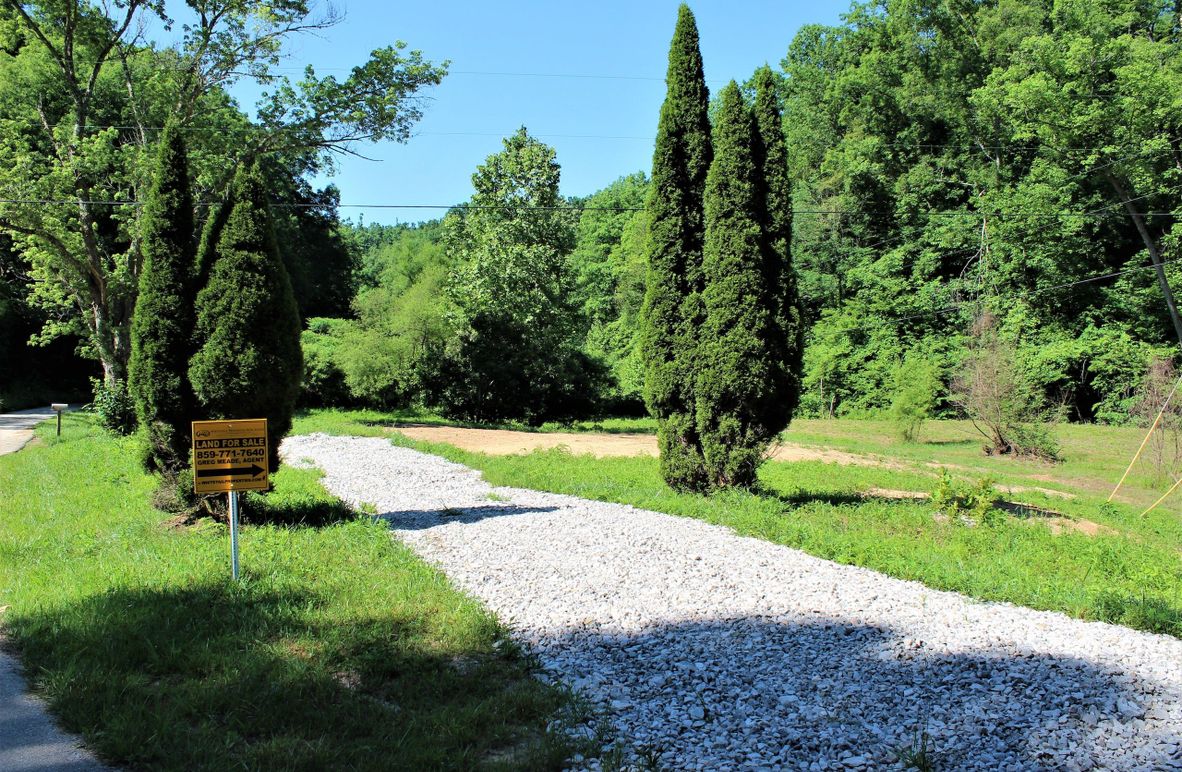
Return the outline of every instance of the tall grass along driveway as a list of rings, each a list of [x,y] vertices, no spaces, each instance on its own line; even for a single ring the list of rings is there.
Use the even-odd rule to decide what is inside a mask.
[[[1182,765],[1178,742],[1182,729],[1182,640],[1005,604],[983,603],[855,566],[841,565],[693,519],[537,491],[491,487],[470,469],[384,440],[317,435],[286,440],[285,457],[324,469],[324,484],[341,498],[374,507],[399,537],[500,615],[553,672],[561,674],[612,716],[636,759],[678,769],[834,766],[874,769],[895,761],[922,758],[949,768],[1167,768]]]

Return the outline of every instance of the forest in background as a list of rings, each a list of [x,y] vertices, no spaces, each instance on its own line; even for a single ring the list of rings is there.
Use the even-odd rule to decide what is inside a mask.
[[[790,41],[777,70],[794,194],[793,254],[809,328],[801,415],[860,415],[888,410],[900,392],[926,382],[935,411],[953,414],[952,388],[976,341],[974,322],[987,317],[1047,416],[1118,423],[1134,420],[1146,374],[1174,358],[1179,340],[1162,288],[1178,282],[1179,232],[1176,214],[1182,183],[1182,33],[1177,3],[1154,0],[1076,0],[1060,2],[890,0],[855,4],[839,26],[806,26]],[[436,221],[398,227],[341,223],[334,190],[315,191],[302,181],[315,150],[278,155],[276,201],[315,205],[281,207],[280,241],[305,319],[305,404],[426,405],[465,418],[539,421],[595,413],[641,413],[641,371],[635,339],[646,274],[646,175],[634,173],[583,199],[558,197],[559,161],[551,150],[522,132],[477,171],[474,198]],[[28,265],[0,242],[0,349],[8,372],[24,372],[44,353],[21,345],[27,333],[58,320],[29,300]],[[220,162],[195,136],[198,175],[211,177]],[[211,114],[230,124],[246,120],[209,96]],[[527,302],[505,301],[524,287],[536,289]],[[62,372],[77,372],[58,343]],[[64,313],[60,331],[75,331]]]
[[[884,411],[918,379],[930,382],[936,410],[953,413],[949,392],[975,340],[974,321],[987,316],[1048,417],[1119,423],[1135,419],[1140,388],[1155,361],[1159,370],[1174,358],[1178,340],[1161,285],[1179,281],[1178,197],[1182,188],[1182,63],[1178,9],[1173,3],[1088,0],[1054,3],[897,1],[854,5],[841,26],[807,26],[792,40],[778,74],[794,193],[793,253],[809,328],[802,414],[857,415]],[[354,320],[313,320],[304,341],[311,354],[307,399],[389,405],[418,401],[440,406],[429,370],[445,353],[456,313],[446,288],[470,255],[447,242],[447,219],[463,218],[460,207],[443,220],[404,226],[346,226],[361,265]],[[641,375],[635,338],[645,281],[646,176],[637,172],[585,198],[568,200],[574,244],[565,263],[567,302],[579,312],[570,343],[607,369],[596,403],[604,412],[640,412]]]

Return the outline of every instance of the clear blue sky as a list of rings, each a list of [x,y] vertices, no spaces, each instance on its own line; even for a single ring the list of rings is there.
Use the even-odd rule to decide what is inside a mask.
[[[519,0],[511,3],[465,0],[441,4],[350,0],[336,4],[346,15],[345,21],[319,38],[303,37],[290,46],[286,68],[312,64],[320,74],[342,75],[374,49],[402,39],[433,61],[451,60],[451,74],[429,94],[432,100],[410,143],[359,144],[355,149],[379,162],[345,158],[331,181],[340,188],[342,203],[455,204],[471,196],[471,174],[486,157],[500,149],[500,139],[522,125],[556,149],[565,195],[585,195],[600,189],[622,175],[649,168],[659,108],[664,96],[664,73],[678,5],[675,0],[601,0],[594,2]],[[730,0],[710,0],[691,4],[698,22],[707,79],[713,92],[730,79],[744,80],[763,62],[777,67],[798,27],[810,23],[836,24],[850,0]],[[443,211],[385,210],[344,208],[341,216],[356,220],[362,212],[366,222],[412,222],[441,215]],[[251,88],[244,86],[234,92],[249,111]]]

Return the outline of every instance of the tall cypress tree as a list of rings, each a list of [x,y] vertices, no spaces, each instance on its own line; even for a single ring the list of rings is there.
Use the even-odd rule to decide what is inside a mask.
[[[691,10],[682,4],[669,53],[666,98],[662,106],[655,147],[648,210],[650,219],[648,279],[640,329],[641,353],[645,369],[644,399],[657,421],[662,475],[675,488],[697,490],[707,486],[702,453],[695,423],[693,385],[694,358],[701,319],[702,253],[704,235],[703,196],[712,154],[708,109],[709,93],[705,84],[697,27]]]
[[[190,363],[189,376],[204,418],[215,419],[267,417],[272,471],[278,468],[278,444],[290,429],[302,371],[299,315],[288,275],[276,245],[265,186],[258,164],[238,170],[224,213],[224,222],[214,242],[207,243],[208,283],[198,294],[196,336],[200,346]]]
[[[792,214],[792,187],[788,172],[787,153],[775,79],[771,69],[766,65],[755,72],[755,96],[753,110],[756,128],[755,159],[761,187],[761,214],[764,233],[765,268],[767,284],[774,290],[769,297],[776,333],[771,345],[776,358],[775,391],[779,398],[773,407],[776,412],[768,416],[768,421],[781,430],[787,426],[800,401],[805,328],[791,252]]]
[[[771,439],[783,428],[776,420],[777,328],[769,299],[776,294],[776,286],[769,284],[765,255],[765,229],[761,220],[762,186],[754,155],[755,126],[738,87],[733,81],[721,91],[714,134],[714,155],[705,190],[704,308],[695,381],[696,419],[711,487],[750,486],[755,482],[757,469]]]
[[[180,132],[170,125],[163,132],[156,162],[155,177],[145,199],[141,220],[141,246],[143,257],[136,308],[132,323],[128,384],[140,426],[145,427],[149,441],[149,466],[166,474],[174,474],[187,464],[194,399],[187,377],[188,361],[192,353],[192,335],[194,322],[193,271],[195,255],[193,203],[189,180],[186,148]]]

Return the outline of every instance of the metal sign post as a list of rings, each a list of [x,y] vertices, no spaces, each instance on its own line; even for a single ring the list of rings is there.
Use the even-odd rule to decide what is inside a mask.
[[[269,490],[269,461],[266,419],[243,419],[239,420],[197,421],[192,423],[194,489],[197,494],[228,492],[231,545],[231,570],[234,581],[239,579],[239,492],[243,490]]]
[[[237,491],[228,492],[230,519],[231,551],[231,559],[232,579],[237,581],[239,577],[238,523],[239,515],[239,500]]]

